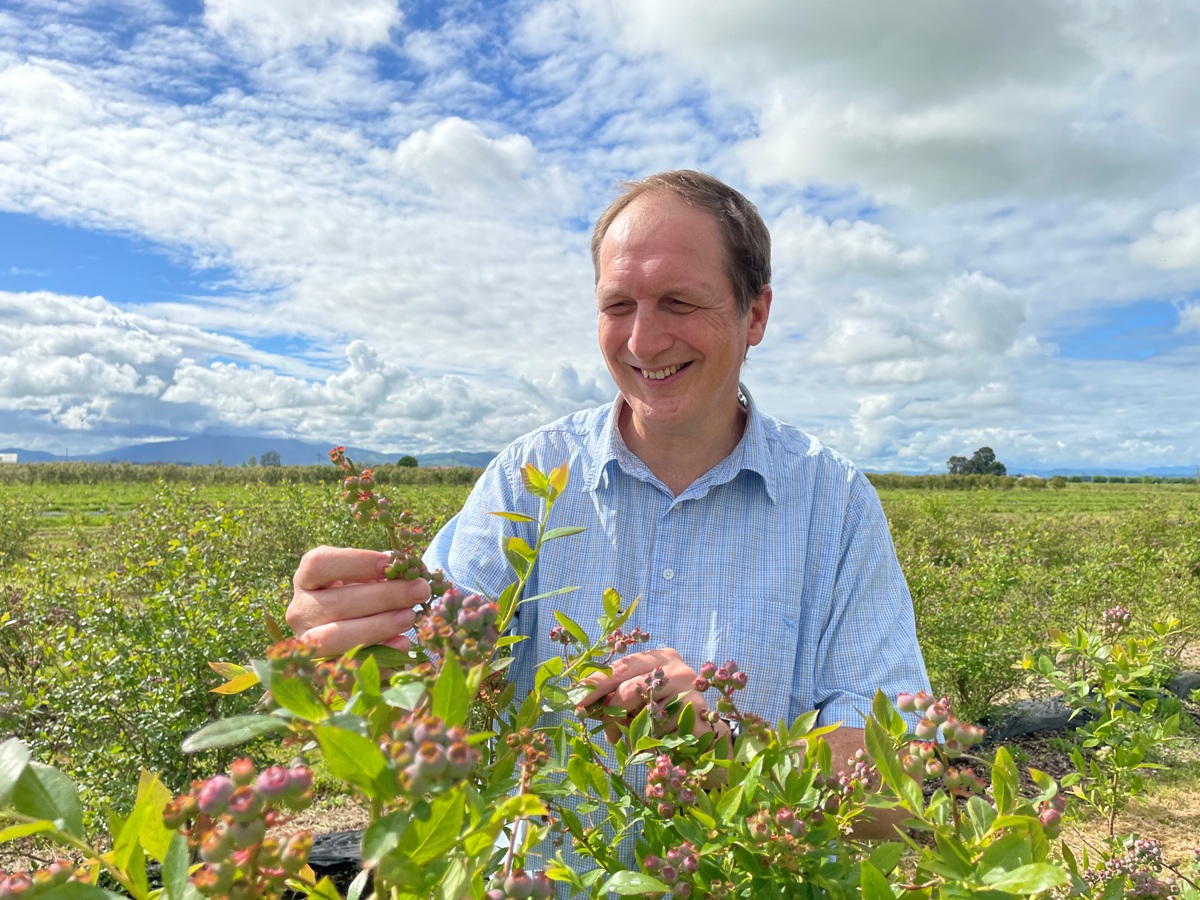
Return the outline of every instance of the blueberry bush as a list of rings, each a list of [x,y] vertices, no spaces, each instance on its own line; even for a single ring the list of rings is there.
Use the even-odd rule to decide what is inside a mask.
[[[710,712],[659,694],[661,672],[645,677],[646,705],[609,746],[592,716],[605,712],[577,707],[590,690],[581,681],[639,645],[646,635],[625,628],[635,603],[608,591],[595,634],[558,613],[553,634],[562,651],[541,664],[529,696],[502,691],[479,708],[485,684],[507,665],[506,649],[520,638],[505,634],[523,593],[542,546],[579,530],[552,522],[554,502],[567,485],[566,467],[545,474],[527,466],[523,479],[542,507],[533,544],[512,537],[503,549],[514,571],[514,582],[496,599],[460,594],[419,560],[422,525],[381,496],[375,476],[334,451],[350,518],[383,533],[394,561],[388,577],[428,579],[437,598],[416,626],[425,654],[367,647],[335,659],[319,659],[298,640],[278,640],[262,658],[220,665],[230,691],[263,691],[255,709],[228,710],[186,738],[181,749],[190,758],[277,736],[297,753],[293,765],[260,767],[248,756],[204,767],[222,770],[177,791],[143,771],[125,816],[109,810],[106,841],[87,827],[77,786],[60,769],[35,759],[28,743],[14,737],[0,744],[0,842],[38,835],[74,854],[40,868],[0,875],[0,897],[113,898],[198,898],[275,898],[289,891],[327,900],[342,896],[330,880],[317,880],[307,862],[313,836],[288,829],[293,815],[312,802],[312,763],[319,759],[361,802],[371,818],[361,843],[364,868],[345,896],[493,900],[573,896],[916,898],[1123,897],[1200,898],[1196,872],[1168,866],[1154,842],[1138,839],[1079,861],[1058,841],[1068,800],[1051,777],[1031,769],[1032,790],[1022,790],[1014,757],[1003,747],[981,755],[982,729],[957,716],[951,699],[924,694],[876,697],[866,724],[866,749],[847,760],[835,759],[813,712],[792,722],[768,723],[740,709],[738,696],[753,677],[732,660],[704,663],[693,687],[711,697]],[[213,558],[192,539],[186,551],[225,584],[237,583],[237,524],[222,522]],[[856,840],[855,824],[884,810],[899,810],[904,822],[890,841]],[[162,887],[150,885],[147,862],[159,862]],[[734,723],[737,739],[727,739],[716,718]]]

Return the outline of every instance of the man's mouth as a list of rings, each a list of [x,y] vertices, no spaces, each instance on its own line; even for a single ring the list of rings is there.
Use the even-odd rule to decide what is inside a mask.
[[[683,363],[674,365],[659,369],[640,369],[642,377],[648,380],[662,380],[674,374],[689,365],[691,363]]]

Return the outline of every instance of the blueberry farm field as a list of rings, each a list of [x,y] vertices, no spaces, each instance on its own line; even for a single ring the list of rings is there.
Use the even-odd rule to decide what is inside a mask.
[[[264,469],[53,465],[0,468],[0,739],[16,734],[81,783],[93,811],[108,803],[127,808],[139,765],[160,773],[174,790],[228,762],[216,750],[185,760],[177,751],[181,739],[217,715],[250,708],[253,697],[211,694],[220,680],[205,664],[213,659],[245,663],[268,645],[264,613],[282,621],[292,571],[304,549],[320,544],[364,544],[333,499],[333,467]],[[1196,485],[1071,483],[1058,488],[1006,479],[987,489],[953,490],[949,479],[876,477],[917,613],[919,634],[935,693],[949,695],[962,718],[985,719],[1005,702],[1046,693],[1018,664],[1025,652],[1046,645],[1048,628],[1097,628],[1104,610],[1120,604],[1133,614],[1133,632],[1174,616],[1189,630],[1171,645],[1169,662],[1180,669],[1200,670],[1200,489]],[[1175,853],[1200,843],[1200,746],[1196,702],[1183,703],[1181,736],[1157,749],[1148,791],[1128,805],[1117,827],[1163,840]],[[477,472],[465,470],[384,469],[380,475],[395,503],[409,508],[432,532],[459,509]],[[1064,734],[1017,743],[1018,761],[1063,775],[1070,770]],[[1096,817],[1079,814],[1066,834],[1082,846],[1104,830]],[[345,823],[344,801],[328,797],[330,822]],[[268,758],[280,751],[264,744],[255,751]]]

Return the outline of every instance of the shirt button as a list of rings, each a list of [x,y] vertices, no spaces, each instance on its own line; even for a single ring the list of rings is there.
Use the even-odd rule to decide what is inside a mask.
[[[662,576],[664,579],[670,581],[674,576],[675,574],[672,568],[663,569]]]

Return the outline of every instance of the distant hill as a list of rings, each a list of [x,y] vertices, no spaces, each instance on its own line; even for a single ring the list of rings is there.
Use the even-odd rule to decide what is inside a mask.
[[[71,461],[97,462],[172,463],[187,465],[242,465],[252,456],[259,461],[263,453],[271,451],[278,453],[282,465],[320,465],[329,463],[328,452],[336,444],[310,442],[293,439],[258,436],[201,435],[181,439],[133,444],[94,454],[72,456]],[[415,454],[421,466],[455,466],[484,467],[496,454],[485,452],[438,452],[425,455]],[[357,447],[347,447],[347,454],[358,464],[376,465],[397,461],[404,453],[384,453]],[[19,462],[63,462],[62,455],[16,448],[1,449],[0,453],[17,453]]]

